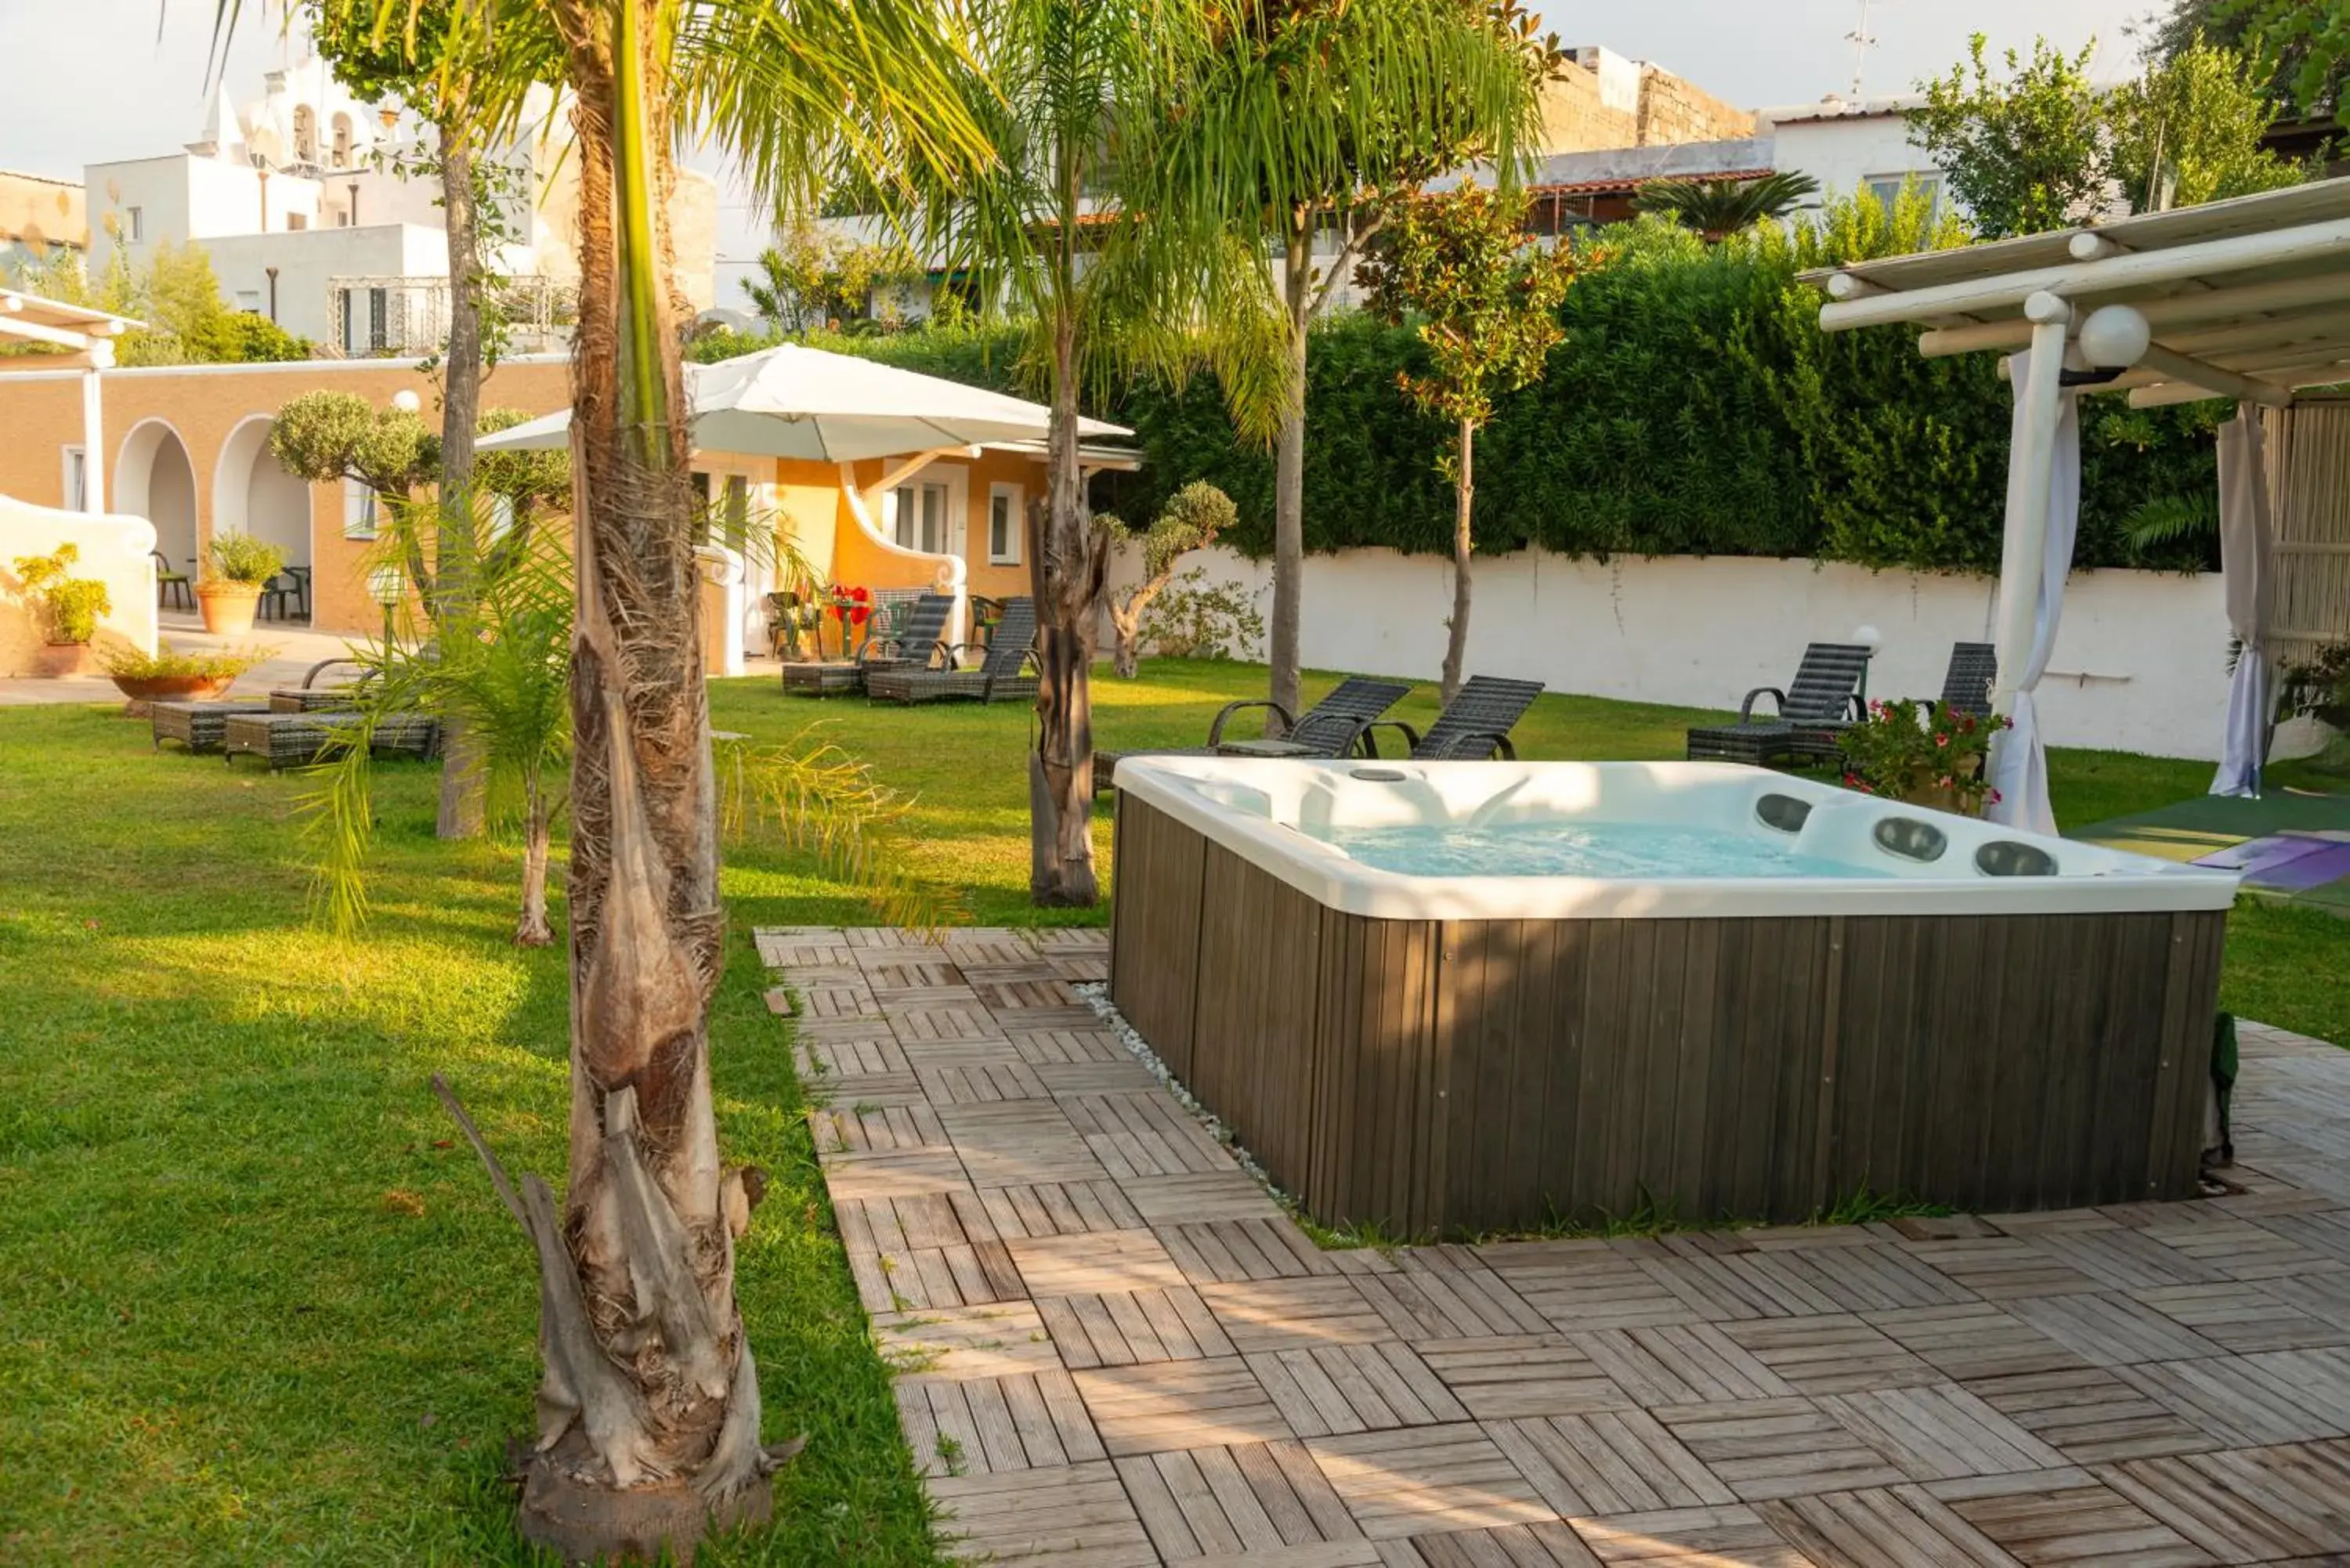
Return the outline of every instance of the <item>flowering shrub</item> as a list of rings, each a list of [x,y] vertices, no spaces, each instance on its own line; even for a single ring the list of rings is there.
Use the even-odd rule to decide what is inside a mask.
[[[1902,701],[1871,701],[1865,719],[1846,729],[1840,740],[1846,761],[1845,784],[1862,792],[1925,804],[1942,804],[1972,815],[2000,795],[1988,785],[1987,759],[1991,738],[2012,722],[2002,716],[1984,717],[1960,711],[1945,703]]]

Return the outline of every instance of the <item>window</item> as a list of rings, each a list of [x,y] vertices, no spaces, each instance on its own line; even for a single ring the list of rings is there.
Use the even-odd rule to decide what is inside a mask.
[[[943,553],[947,548],[950,492],[947,484],[934,482],[902,484],[892,493],[892,536],[901,547],[934,554]]]
[[[369,321],[367,348],[371,351],[382,351],[389,346],[388,325],[389,306],[388,290],[381,286],[369,289]]]
[[[1865,177],[1864,185],[1887,211],[1890,213],[1905,184],[1914,181],[1918,191],[1928,202],[1928,223],[1932,223],[1938,215],[1942,178],[1938,171],[1913,171]]]
[[[288,231],[302,231],[307,228],[307,214],[288,212],[286,215],[286,226]]]
[[[1021,541],[1024,531],[1024,493],[1020,485],[996,482],[989,487],[988,560],[991,564],[1014,566],[1021,562]]]
[[[352,124],[348,115],[338,113],[334,118],[332,124],[332,149],[333,167],[339,170],[350,167],[352,146]]]
[[[235,293],[235,303],[237,310],[258,314],[262,307],[262,297],[259,292],[240,290]]]
[[[124,209],[123,232],[128,242],[136,243],[143,241],[143,209],[139,206],[130,206]]]
[[[374,540],[378,535],[378,496],[373,490],[355,480],[344,480],[344,537],[355,540]]]
[[[88,507],[87,466],[85,449],[78,444],[62,448],[63,476],[62,481],[63,509],[75,512],[86,511]]]

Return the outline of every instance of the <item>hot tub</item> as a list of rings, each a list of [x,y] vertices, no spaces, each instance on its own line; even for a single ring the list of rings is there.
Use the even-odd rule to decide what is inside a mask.
[[[1862,1189],[1991,1212],[2184,1196],[2196,1190],[2222,940],[2236,877],[1982,824],[1737,764],[1312,762],[1169,757],[1128,759],[1118,766],[1111,998],[1176,1075],[1317,1220],[1415,1235],[1524,1229],[1668,1208],[1685,1219],[1800,1220]]]

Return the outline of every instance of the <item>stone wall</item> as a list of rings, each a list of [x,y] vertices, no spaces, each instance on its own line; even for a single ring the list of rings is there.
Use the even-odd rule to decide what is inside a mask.
[[[1655,65],[1627,60],[1601,48],[1576,51],[1575,63],[1543,89],[1543,154],[1610,150],[1648,145],[1741,140],[1755,135],[1755,118]]]

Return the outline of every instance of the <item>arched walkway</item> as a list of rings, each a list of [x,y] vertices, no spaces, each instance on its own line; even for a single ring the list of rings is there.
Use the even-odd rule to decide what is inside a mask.
[[[182,439],[168,421],[151,418],[135,426],[126,437],[117,457],[110,493],[113,512],[147,518],[157,531],[157,548],[174,569],[194,576],[198,554],[197,491],[192,460]]]
[[[312,563],[310,485],[286,472],[268,448],[272,420],[257,414],[241,422],[225,441],[213,483],[213,534],[244,533],[284,548],[288,567],[308,567]]]

